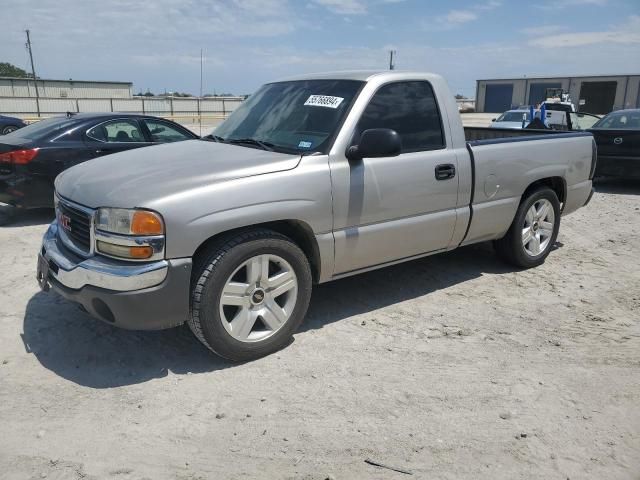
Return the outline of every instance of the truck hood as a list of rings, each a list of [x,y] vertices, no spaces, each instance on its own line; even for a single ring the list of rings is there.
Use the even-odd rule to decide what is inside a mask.
[[[199,140],[192,140],[142,148],[109,155],[80,164],[65,171],[56,178],[55,185],[58,194],[77,203],[93,208],[105,206],[127,208],[142,207],[166,196],[224,181],[292,169],[298,165],[301,156],[266,151],[253,148]]]

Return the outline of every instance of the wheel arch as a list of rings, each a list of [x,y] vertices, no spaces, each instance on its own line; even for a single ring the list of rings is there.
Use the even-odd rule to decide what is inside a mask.
[[[521,197],[520,204],[533,192],[542,186],[550,187],[556,194],[560,203],[562,212],[562,210],[566,201],[567,187],[566,181],[563,177],[557,176],[552,176],[539,179],[528,185]]]
[[[293,219],[286,219],[254,224],[240,227],[218,233],[210,237],[204,241],[198,246],[193,255],[194,261],[204,251],[209,249],[213,245],[217,243],[224,243],[228,238],[247,231],[259,229],[264,229],[271,230],[285,236],[291,240],[303,251],[309,262],[314,283],[317,283],[321,277],[321,256],[319,247],[314,233],[311,227],[305,222]]]

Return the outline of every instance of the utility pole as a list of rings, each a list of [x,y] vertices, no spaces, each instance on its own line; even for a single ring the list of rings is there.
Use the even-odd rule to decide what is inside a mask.
[[[203,51],[201,48],[200,53],[200,98],[198,102],[199,108],[198,107],[199,113],[199,124],[200,136],[202,136],[202,104],[201,104],[203,96]]]
[[[29,54],[32,72],[35,87],[36,97],[36,103],[38,118],[40,116],[39,93],[34,65],[32,50],[30,38],[30,32],[27,28],[26,32],[27,40],[27,44],[26,44]]]
[[[389,61],[389,70],[394,70],[395,68],[394,60],[394,56],[396,53],[396,51],[394,50],[390,50],[389,53],[390,54]]]

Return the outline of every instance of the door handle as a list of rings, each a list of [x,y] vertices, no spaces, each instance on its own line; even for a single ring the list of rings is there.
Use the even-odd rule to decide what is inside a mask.
[[[435,167],[435,176],[436,180],[446,180],[455,177],[455,166],[452,164],[442,164]]]

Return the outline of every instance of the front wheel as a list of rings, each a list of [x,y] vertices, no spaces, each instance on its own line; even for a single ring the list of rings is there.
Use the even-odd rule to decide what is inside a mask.
[[[197,258],[192,279],[191,312],[188,324],[195,335],[204,345],[222,357],[235,361],[245,361],[255,359],[274,352],[286,346],[303,319],[310,299],[312,280],[309,262],[299,247],[288,238],[269,230],[256,230],[239,234],[223,243],[214,244]]]
[[[537,266],[543,263],[550,252],[556,240],[560,224],[560,204],[556,194],[553,190],[547,187],[542,187],[530,193],[525,199],[523,199],[516,213],[513,223],[505,236],[493,243],[499,256],[512,265],[522,268],[529,268]]]

